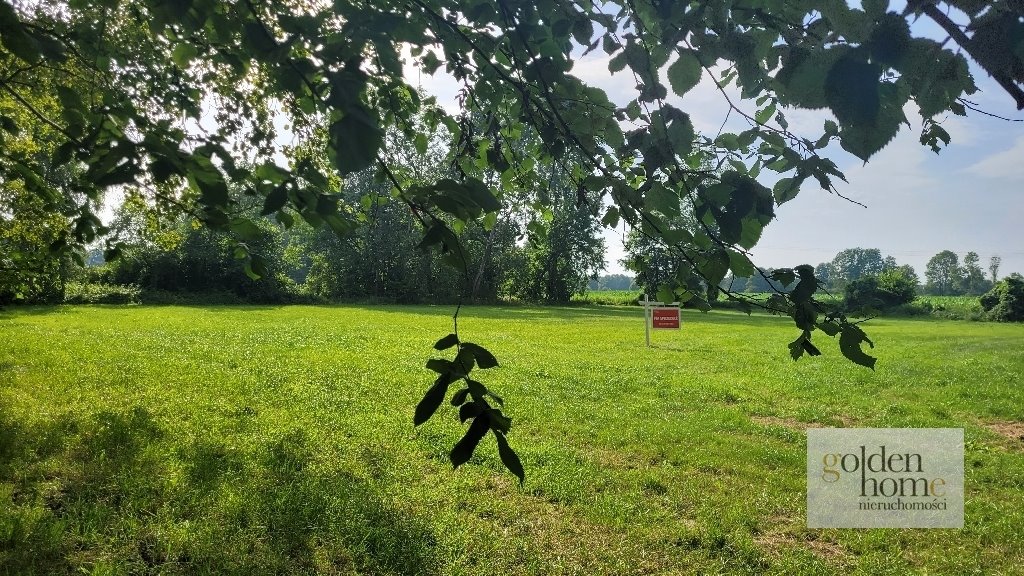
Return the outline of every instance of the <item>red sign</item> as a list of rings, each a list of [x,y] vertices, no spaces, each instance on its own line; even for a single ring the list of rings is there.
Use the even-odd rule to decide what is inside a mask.
[[[657,329],[680,329],[680,309],[675,307],[656,307],[652,309],[652,328]]]

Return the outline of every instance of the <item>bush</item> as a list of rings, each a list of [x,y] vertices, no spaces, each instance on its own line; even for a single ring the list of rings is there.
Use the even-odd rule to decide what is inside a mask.
[[[1024,321],[1024,279],[1012,276],[999,282],[988,292],[979,299],[989,319],[1005,322],[1017,322]]]
[[[883,272],[877,276],[866,276],[850,282],[845,289],[846,308],[853,310],[873,309],[880,310],[888,309],[908,304],[916,300],[916,282],[899,269],[894,269]]]
[[[94,283],[68,282],[65,287],[64,303],[69,304],[127,304],[140,302],[141,289],[134,285],[125,285]]]

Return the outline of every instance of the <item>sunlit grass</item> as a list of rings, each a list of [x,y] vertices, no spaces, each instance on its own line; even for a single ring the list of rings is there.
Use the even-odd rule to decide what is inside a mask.
[[[459,325],[462,337],[488,346],[503,364],[479,377],[506,399],[506,412],[515,419],[510,439],[528,470],[523,489],[503,469],[488,438],[468,466],[452,472],[445,455],[463,430],[449,409],[414,430],[411,410],[433,378],[423,365],[435,340],[452,328],[449,307],[69,307],[0,312],[0,573],[135,573],[608,574],[717,573],[1012,574],[1024,557],[1024,443],[997,435],[985,423],[1024,421],[1024,325],[877,319],[865,325],[880,361],[874,373],[843,361],[834,342],[818,335],[824,357],[791,362],[785,344],[797,334],[790,321],[778,317],[685,311],[682,331],[657,331],[646,349],[640,310],[626,307],[464,308]],[[810,530],[804,527],[804,426],[965,427],[967,484],[966,524],[963,530]]]

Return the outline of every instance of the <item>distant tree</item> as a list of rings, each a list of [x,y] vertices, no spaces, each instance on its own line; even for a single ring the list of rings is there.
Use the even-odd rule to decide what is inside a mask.
[[[528,226],[528,241],[525,248],[526,270],[517,283],[516,295],[525,300],[549,303],[566,303],[575,295],[584,291],[590,279],[604,269],[604,242],[599,233],[601,224],[591,209],[597,199],[580,199],[567,174],[552,166],[544,194],[550,210],[541,211]]]
[[[915,287],[921,284],[920,279],[916,271],[912,266],[908,264],[904,264],[896,268],[902,275],[904,277],[912,281]]]
[[[930,293],[938,295],[955,295],[962,284],[962,271],[959,264],[959,258],[953,251],[944,250],[931,258],[926,265],[925,275],[927,280],[927,288]]]
[[[744,291],[748,293],[768,293],[785,289],[781,283],[771,279],[773,269],[763,270],[763,274],[755,273],[748,279]]]
[[[883,261],[882,271],[893,270],[897,268],[898,264],[896,260],[893,256],[886,256]]]
[[[1001,257],[997,255],[993,255],[990,259],[988,269],[990,273],[990,280],[994,286],[998,280],[998,273],[1001,263]]]
[[[661,242],[645,235],[638,229],[634,228],[628,233],[625,244],[626,257],[622,262],[623,266],[635,274],[635,283],[646,294],[654,298],[660,286],[670,283],[676,276],[679,270],[687,264],[684,256]]]
[[[991,286],[985,278],[985,274],[980,265],[980,258],[978,254],[972,251],[967,253],[964,258],[961,273],[961,292],[965,294],[976,295],[982,294],[989,290]]]
[[[820,263],[815,268],[815,274],[822,284],[827,286],[831,286],[834,274],[833,273],[833,269],[831,263]]]
[[[590,283],[591,289],[598,290],[631,290],[634,285],[634,281],[633,277],[623,274],[612,274],[608,275],[603,275]]]
[[[863,276],[876,275],[882,272],[885,267],[885,263],[879,249],[850,248],[839,252],[831,263],[831,281],[830,285],[839,288],[843,287],[848,283]]]

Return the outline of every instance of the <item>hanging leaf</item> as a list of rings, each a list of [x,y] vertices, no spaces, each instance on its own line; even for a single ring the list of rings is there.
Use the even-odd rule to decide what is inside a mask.
[[[417,426],[429,420],[443,401],[451,381],[449,375],[441,373],[415,408],[413,423]]]
[[[521,486],[525,480],[525,471],[518,455],[509,445],[503,433],[497,430],[492,430],[495,436],[497,441],[499,456],[504,466],[519,479]]]
[[[692,50],[685,49],[680,51],[679,55],[675,61],[669,66],[667,73],[670,85],[674,93],[679,96],[683,96],[699,83],[703,70],[700,61]]]
[[[846,324],[841,328],[840,339],[840,349],[843,355],[848,359],[859,365],[864,366],[873,370],[877,359],[865,353],[860,344],[866,343],[873,348],[873,343],[867,336],[859,326],[852,324]]]
[[[456,334],[452,333],[440,339],[434,344],[434,348],[439,351],[448,349],[452,347],[457,345],[459,342],[458,336]]]
[[[329,126],[332,161],[343,176],[366,168],[372,164],[383,144],[383,133],[376,118],[368,109],[361,105],[356,105],[346,111],[343,117]]]
[[[487,413],[483,413],[475,418],[466,432],[462,439],[459,440],[450,452],[450,459],[454,467],[456,468],[465,463],[470,459],[478,444],[489,429],[489,418]]]

